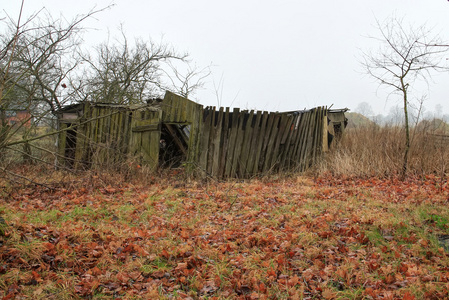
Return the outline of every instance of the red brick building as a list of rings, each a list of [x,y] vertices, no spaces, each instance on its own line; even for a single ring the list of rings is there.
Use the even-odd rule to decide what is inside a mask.
[[[10,110],[6,111],[6,118],[7,124],[13,126],[17,124],[26,127],[30,127],[32,123],[32,117],[29,111],[27,110]]]

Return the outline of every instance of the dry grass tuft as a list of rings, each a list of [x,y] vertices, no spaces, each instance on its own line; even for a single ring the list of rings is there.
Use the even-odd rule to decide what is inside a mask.
[[[318,168],[321,173],[331,173],[336,175],[355,176],[368,176],[387,177],[394,176],[400,173],[403,161],[403,156],[405,144],[405,132],[403,128],[395,126],[389,126],[381,127],[377,125],[373,125],[368,127],[348,129],[340,143],[329,152]],[[449,154],[449,138],[442,132],[422,127],[412,129],[411,146],[408,169],[409,174],[414,175],[425,175],[432,174],[444,177],[448,170]]]

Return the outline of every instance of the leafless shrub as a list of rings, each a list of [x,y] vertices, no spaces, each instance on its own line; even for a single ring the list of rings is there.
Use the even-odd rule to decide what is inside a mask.
[[[400,175],[402,171],[403,144],[397,141],[401,141],[404,135],[404,128],[396,126],[384,126],[373,125],[366,127],[348,129],[339,145],[326,154],[324,160],[320,163],[319,172],[329,172],[336,175],[343,176],[373,176],[384,177]],[[444,177],[448,170],[447,162],[449,161],[449,139],[448,134],[440,131],[431,130],[431,128],[417,127],[411,139],[412,146],[410,150],[409,168],[408,173],[414,175],[420,175],[435,174]]]

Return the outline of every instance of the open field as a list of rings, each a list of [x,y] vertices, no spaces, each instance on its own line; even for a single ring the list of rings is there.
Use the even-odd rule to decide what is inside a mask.
[[[151,179],[150,184],[123,184],[119,186],[97,185],[93,189],[87,178],[70,188],[49,191],[42,188],[27,188],[5,191],[0,196],[0,214],[7,223],[0,223],[0,298],[7,299],[317,299],[439,299],[449,298],[449,185],[437,178],[413,179],[403,182],[392,179],[335,179],[331,177],[308,178],[296,176],[288,179],[273,178],[262,180],[199,183],[193,182],[186,183],[180,179]]]

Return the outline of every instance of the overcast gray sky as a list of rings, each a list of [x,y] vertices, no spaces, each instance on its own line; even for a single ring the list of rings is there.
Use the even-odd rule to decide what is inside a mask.
[[[383,20],[394,14],[405,17],[405,21],[419,25],[426,24],[444,39],[449,41],[449,2],[445,0],[384,0],[372,1],[350,0],[323,0],[319,1],[289,0],[232,0],[224,1],[202,0],[165,0],[161,1],[141,0],[79,0],[75,1],[29,0],[25,2],[25,16],[44,7],[56,17],[61,14],[70,19],[77,14],[86,13],[96,4],[99,9],[115,2],[114,7],[98,15],[96,20],[91,20],[84,25],[95,29],[87,37],[88,43],[98,43],[107,39],[109,30],[112,36],[117,33],[117,29],[122,23],[129,37],[151,38],[157,41],[162,38],[180,51],[187,51],[199,66],[213,65],[212,74],[208,79],[204,90],[197,93],[194,98],[204,105],[218,105],[215,87],[223,80],[221,105],[253,109],[276,111],[295,110],[323,105],[354,109],[361,102],[368,102],[376,113],[387,114],[391,106],[401,104],[395,96],[386,101],[387,93],[384,89],[378,89],[378,84],[363,74],[359,64],[360,50],[368,48],[374,44],[365,36],[376,35],[375,19]],[[449,73],[435,75],[429,89],[422,92],[428,95],[425,104],[427,111],[434,111],[438,104],[442,105],[445,113],[449,113]],[[0,17],[7,13],[13,17],[17,15],[21,0],[0,0],[2,10]]]

